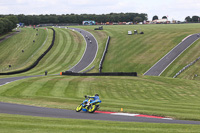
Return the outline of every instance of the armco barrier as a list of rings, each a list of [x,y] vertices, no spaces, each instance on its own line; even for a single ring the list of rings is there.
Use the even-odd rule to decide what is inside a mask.
[[[197,58],[197,59],[186,66],[184,67],[177,73],[176,74],[173,78],[175,78],[181,74],[181,73],[194,64],[198,61],[200,60],[200,57]]]
[[[110,37],[109,35],[107,41],[104,52],[99,65],[99,71],[101,74],[102,70],[103,63],[105,59],[105,58],[108,48],[108,46],[110,41]]]
[[[0,75],[8,75],[17,74],[29,71],[30,70],[35,67],[46,54],[50,51],[54,44],[55,38],[55,31],[52,27],[51,29],[53,30],[53,37],[52,42],[50,46],[48,48],[35,62],[30,66],[24,69],[16,71],[4,73],[0,73]]]
[[[60,75],[76,76],[137,76],[137,73],[135,72],[114,72],[100,73],[74,73],[70,71],[65,71],[67,72],[61,72]]]

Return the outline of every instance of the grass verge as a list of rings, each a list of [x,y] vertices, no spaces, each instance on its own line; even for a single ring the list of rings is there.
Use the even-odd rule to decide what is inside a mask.
[[[104,121],[90,120],[68,119],[48,118],[36,117],[24,116],[14,115],[0,114],[1,121],[0,122],[1,133],[8,133],[12,132],[19,133],[17,132],[24,133],[30,132],[45,133],[67,133],[86,133],[91,132],[100,133],[104,132],[109,133],[125,133],[129,132],[134,133],[161,133],[159,132],[166,133],[172,132],[175,133],[183,133],[199,132],[200,128],[200,126],[198,125],[190,125],[170,124],[166,124],[144,123],[124,122]]]

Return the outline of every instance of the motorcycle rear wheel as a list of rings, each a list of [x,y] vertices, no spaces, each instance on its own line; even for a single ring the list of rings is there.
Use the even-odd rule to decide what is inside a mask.
[[[80,112],[82,109],[82,105],[80,105],[76,108],[76,112]]]
[[[96,109],[96,105],[90,105],[88,108],[88,112],[90,113],[94,113]]]

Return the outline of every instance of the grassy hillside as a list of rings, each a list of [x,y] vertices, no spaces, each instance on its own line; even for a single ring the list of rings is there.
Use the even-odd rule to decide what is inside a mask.
[[[69,69],[74,65],[78,63],[78,62],[81,58],[84,52],[86,46],[85,41],[84,41],[82,36],[79,33],[71,31],[71,30],[55,28],[56,33],[56,37],[54,46],[53,47],[49,52],[40,62],[35,68],[27,72],[21,74],[13,75],[11,76],[31,75],[38,75],[45,74],[43,73],[47,70],[49,74],[58,74],[63,71],[65,71]],[[45,43],[48,44],[44,46],[41,51],[38,52],[33,58],[33,59],[37,59],[37,57],[41,55],[49,46],[51,43],[53,34],[52,30],[48,30],[49,33],[47,42]],[[32,62],[28,62],[29,65]],[[7,77],[5,76],[0,76],[3,77]],[[2,56],[5,57],[5,56],[6,55]]]
[[[117,72],[121,71],[126,72],[131,72],[135,71],[142,75],[145,72],[161,58],[184,39],[188,35],[196,33],[199,33],[200,24],[185,24],[179,25],[138,25],[108,26],[104,26],[104,32],[111,36],[111,40],[108,52],[106,59],[103,65],[103,72]],[[190,58],[183,58],[183,64],[187,64],[188,60],[193,60],[191,53],[195,52],[195,56],[200,56],[197,52],[193,51],[194,50],[200,50],[195,47],[190,53]],[[145,35],[127,35],[127,33],[130,29],[131,31],[138,30],[139,32],[143,31]],[[91,27],[84,27],[85,29],[92,30],[95,26]],[[174,74],[168,74],[165,76],[170,76]],[[174,71],[180,70],[175,68]]]
[[[80,28],[87,30],[93,34],[96,38],[98,42],[99,46],[97,57],[93,63],[87,68],[89,68],[95,65],[95,69],[90,72],[98,72],[98,67],[105,45],[108,35],[111,35],[111,40],[108,53],[105,61],[103,67],[104,72],[113,72],[117,71],[130,72],[135,71],[139,74],[143,74],[145,72],[155,63],[161,58],[175,46],[180,43],[182,39],[191,34],[199,32],[198,28],[200,25],[198,24],[185,24],[183,25],[133,25],[111,26],[104,26],[104,31],[98,31],[92,30],[97,26],[77,26]],[[76,61],[74,61],[75,55],[70,49],[67,53],[64,49],[64,43],[69,43],[66,45],[72,45],[68,48],[72,48],[73,44],[79,39],[76,38],[82,39],[78,41],[82,43],[85,43],[81,35],[77,33],[64,29],[57,29],[56,44],[62,49],[57,49],[57,51],[54,51],[47,55],[46,58],[47,60],[47,56],[51,55],[51,57],[48,57],[48,63],[44,64],[43,60],[39,67],[33,71],[27,73],[30,74],[40,74],[47,70],[51,73],[58,73],[67,70],[72,67],[75,62],[81,58],[82,54],[80,53]],[[164,72],[162,76],[167,76],[171,77],[177,72],[184,66],[195,59],[200,56],[197,51],[199,50],[199,45],[200,41],[197,41],[193,46],[184,53],[184,55],[179,58]],[[145,35],[127,35],[127,30],[136,30],[140,31],[144,31]],[[196,69],[192,69],[190,76],[186,73],[181,78],[193,79],[194,74],[200,74]],[[6,54],[0,54],[4,56],[0,59],[6,58],[5,65],[0,65],[3,67],[2,70],[7,70],[9,64],[11,64],[6,57]],[[13,60],[18,62],[19,65],[16,68],[24,66],[23,60]],[[78,49],[78,47],[74,49],[78,54],[80,50],[83,54],[84,48]],[[59,55],[57,54],[61,54],[55,65],[54,61]],[[51,36],[50,34],[48,41],[51,42]],[[17,54],[22,55],[20,49]],[[25,62],[25,64],[29,65],[30,61]],[[71,52],[70,56],[64,54]],[[77,36],[74,41],[73,36]],[[64,61],[64,57],[69,58]],[[26,57],[26,60],[28,56],[22,56],[23,58]],[[52,71],[53,67],[57,70]],[[11,55],[10,59],[14,59]],[[54,66],[50,65],[51,62]],[[15,64],[14,66],[11,68],[15,68]]]
[[[144,123],[122,122],[103,121],[85,120],[68,119],[48,118],[34,117],[26,116],[10,115],[0,114],[0,118],[1,118],[0,124],[1,132],[4,133],[11,133],[9,132],[22,133],[32,132],[43,133],[75,133],[86,133],[91,132],[100,133],[104,132],[109,133],[125,133],[129,132],[134,133],[167,133],[171,132],[176,133],[183,133],[199,132],[200,128],[200,126],[198,125],[189,125],[183,124],[185,125],[175,124],[166,124]]]
[[[85,95],[93,95],[98,92],[102,101],[102,106],[101,110],[112,111],[120,111],[121,107],[126,112],[139,113],[162,116],[175,118],[176,119],[200,120],[200,115],[199,111],[200,107],[200,91],[199,89],[200,83],[196,81],[184,80],[167,78],[157,77],[81,77],[59,76],[49,76],[45,77],[31,78],[14,82],[0,87],[0,101],[10,102],[34,105],[68,109],[73,109],[83,101]]]
[[[21,32],[7,39],[0,43],[1,54],[0,55],[0,72],[4,72],[9,71],[16,69],[21,69],[22,67],[26,67],[31,63],[33,62],[32,58],[32,54],[34,56],[40,57],[36,55],[39,53],[38,49],[42,48],[45,41],[47,37],[47,31],[41,28],[37,32],[36,29],[30,28],[22,28]],[[11,69],[7,66],[12,65]],[[35,42],[32,41],[35,40]],[[24,50],[24,52],[21,51]]]
[[[104,31],[94,31],[95,26],[81,26],[78,27],[90,31],[96,38],[99,44],[99,49],[97,57],[91,66],[96,65],[92,72],[98,72],[98,67],[108,35],[111,35],[111,41],[103,68],[104,72],[120,71],[129,72],[135,71],[139,73],[139,77],[84,77],[62,76],[49,76],[25,79],[8,84],[0,87],[0,101],[5,102],[18,103],[46,107],[69,109],[73,109],[83,101],[85,95],[93,95],[98,92],[102,101],[101,110],[120,112],[121,107],[126,112],[163,116],[176,119],[193,120],[200,120],[200,95],[199,82],[190,80],[166,78],[162,76],[171,76],[183,66],[192,61],[198,57],[199,41],[198,41],[172,64],[161,77],[140,76],[146,71],[184,38],[190,34],[198,33],[199,24],[187,24],[185,25],[142,25],[120,26],[104,26]],[[46,70],[51,74],[55,74],[67,70],[77,63],[81,58],[85,48],[85,42],[80,34],[71,30],[55,28],[56,32],[56,36],[55,45],[52,49],[41,61],[37,67],[28,72],[13,76],[30,75],[36,75],[43,74]],[[12,131],[26,132],[29,131],[53,132],[55,128],[57,132],[63,132],[67,130],[73,132],[86,131],[91,130],[91,125],[85,124],[91,121],[80,120],[73,120],[69,119],[63,120],[50,118],[42,118],[7,115],[0,115],[1,119],[1,125],[6,125],[0,128],[5,132]],[[100,126],[96,126],[93,130],[97,129],[102,132],[116,132],[116,129],[121,132],[150,132],[184,132],[199,131],[199,126],[195,126],[159,124],[135,123],[110,122],[92,121]],[[191,73],[190,77],[199,71],[199,63],[197,63],[178,77],[185,78]],[[144,31],[145,35],[137,35],[127,36],[127,30],[135,30]],[[48,37],[47,44],[51,43],[52,31],[48,30]],[[108,129],[98,128],[109,124],[116,125]],[[49,45],[46,45],[42,48],[46,49]],[[52,127],[52,122],[57,124]],[[196,76],[194,79],[199,80]],[[143,129],[144,125],[147,128]]]
[[[69,69],[74,65],[78,63],[78,62],[81,58],[84,52],[86,46],[85,41],[84,41],[82,36],[78,33],[70,30],[64,29],[55,28],[56,34],[55,44],[48,54],[44,57],[38,65],[37,67],[26,73],[24,74],[32,74],[36,75],[45,73],[43,72],[47,70],[49,73],[50,74],[58,74],[63,71],[65,71]]]

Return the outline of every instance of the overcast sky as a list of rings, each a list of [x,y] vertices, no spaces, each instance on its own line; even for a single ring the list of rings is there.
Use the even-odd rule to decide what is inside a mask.
[[[147,13],[148,15],[148,19],[151,20],[154,15],[158,15],[159,18],[162,18],[163,16],[167,16],[170,21],[173,19],[182,21],[184,20],[186,16],[191,16],[195,15],[200,16],[200,0],[0,0],[0,14],[21,14],[30,15],[37,14],[35,15],[42,14],[69,14],[73,13],[77,14],[81,14],[85,13],[90,14],[104,14],[114,12],[114,13],[118,13],[122,12],[125,13],[129,12],[140,13]]]

